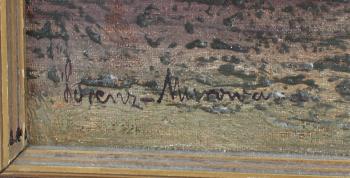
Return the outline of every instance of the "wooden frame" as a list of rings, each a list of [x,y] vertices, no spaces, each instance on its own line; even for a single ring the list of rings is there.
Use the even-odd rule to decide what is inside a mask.
[[[24,96],[24,45],[24,18],[23,9],[24,5],[22,1],[1,1],[1,70],[1,118],[0,125],[2,129],[0,133],[1,149],[0,157],[1,161],[0,168],[3,169],[12,161],[25,146],[26,142],[23,138],[25,130],[21,129],[25,127],[24,114],[25,114],[24,105],[25,100]],[[18,139],[14,139],[16,132],[17,132]]]
[[[101,177],[220,177],[318,177],[322,175],[327,176],[350,176],[350,159],[343,157],[314,156],[298,155],[285,155],[254,153],[219,153],[197,152],[160,151],[138,150],[132,150],[112,148],[53,147],[49,146],[30,146],[26,148],[25,113],[24,107],[25,103],[25,62],[24,14],[24,0],[0,0],[1,45],[0,84],[1,91],[0,96],[0,129],[0,168],[3,172],[0,177]],[[14,144],[10,144],[11,140],[11,133],[16,127],[20,128],[19,138]],[[18,123],[14,124],[17,119]]]

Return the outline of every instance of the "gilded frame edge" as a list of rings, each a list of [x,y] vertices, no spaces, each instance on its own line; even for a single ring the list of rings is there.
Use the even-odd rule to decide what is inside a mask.
[[[9,125],[8,120],[9,122],[8,107],[8,85],[7,58],[7,27],[6,29],[7,23],[6,24],[7,18],[7,10],[6,5],[7,7],[7,1],[5,0],[0,0],[0,8],[1,28],[0,26],[1,34],[1,66],[0,64],[1,70],[1,120],[0,124],[1,130],[0,135],[1,137],[0,142],[1,140],[0,153],[0,170],[3,170],[8,164],[9,157],[9,153],[8,140],[7,141],[9,130]]]

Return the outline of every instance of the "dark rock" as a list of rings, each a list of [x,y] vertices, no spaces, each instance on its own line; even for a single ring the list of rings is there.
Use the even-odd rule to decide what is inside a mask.
[[[49,21],[47,21],[43,26],[41,29],[37,30],[30,30],[26,31],[26,34],[33,37],[37,39],[47,38],[49,39],[60,38],[64,40],[68,40],[69,38],[69,36],[67,32],[64,27],[64,24],[60,23],[59,28],[60,26],[60,32],[54,32],[52,31],[51,22]]]
[[[261,49],[260,48],[256,46],[257,47],[252,48],[255,50],[256,54],[261,54]]]
[[[258,39],[262,39],[260,40],[264,39],[267,39],[265,36],[266,33],[264,31],[260,30],[259,29],[256,33],[256,38]]]
[[[230,75],[234,75],[235,73],[235,66],[231,64],[224,64],[220,66],[218,70],[218,71],[224,75],[228,76]]]
[[[172,10],[176,12],[178,9],[177,5],[173,5],[172,8]]]
[[[311,79],[307,79],[309,80],[304,80],[303,82],[304,84],[309,86],[313,88],[317,88],[320,87],[316,84],[315,80]]]
[[[239,20],[243,20],[243,14],[242,12],[238,12],[233,15],[229,17],[224,19],[223,22],[224,25],[226,26],[233,27],[235,22]]]
[[[305,80],[304,81],[305,77],[303,74],[298,74],[300,75],[291,76],[287,76],[282,78],[278,80],[275,81],[289,85],[293,85],[304,84],[309,86],[313,88],[318,88],[318,86],[315,82],[315,81],[311,79]]]
[[[337,85],[336,88],[335,87],[337,93],[338,93],[347,100],[350,100],[350,79],[346,79],[344,80]]]
[[[26,70],[26,75],[27,79],[36,79],[40,77],[40,75],[39,75],[37,70],[30,68],[27,67]]]
[[[264,13],[263,9],[258,9],[255,14],[257,16],[255,17],[261,18],[262,18],[262,17]]]
[[[159,11],[159,9],[152,4],[151,4],[145,8],[144,12],[138,15],[136,19],[136,24],[140,26],[142,28],[149,26],[154,24],[163,23],[165,22],[164,18],[158,15],[152,15],[152,11]]]
[[[264,46],[264,48],[270,48],[270,45],[268,40],[263,40]]]
[[[293,15],[294,15],[294,7],[290,5],[286,6],[286,7],[282,9],[282,12],[289,13]]]
[[[204,18],[202,17],[197,17],[197,19],[196,17],[197,21],[203,23],[204,22]]]
[[[176,15],[178,16],[173,16],[169,18],[180,21],[181,20],[185,18],[185,16],[183,15]]]
[[[286,43],[282,43],[279,49],[279,53],[283,54],[288,53],[289,53],[289,47]]]
[[[281,67],[290,68],[297,71],[309,71],[313,70],[313,64],[311,63],[298,63],[287,62],[280,64],[283,66]]]
[[[173,43],[169,44],[168,48],[174,48],[178,45],[177,44],[176,42],[171,42]]]
[[[47,76],[48,78],[49,79],[55,83],[59,83],[60,81],[60,77],[59,77],[57,69],[54,67],[53,67],[49,69],[48,72]]]
[[[245,0],[231,0],[232,3],[237,6],[243,6],[245,2]]]
[[[218,70],[220,73],[226,76],[228,76],[232,75],[236,77],[240,78],[244,80],[251,80],[255,81],[257,77],[255,74],[246,74],[245,71],[241,70],[236,71],[234,65],[230,64],[224,64],[220,66]],[[247,88],[253,87],[249,85],[250,86],[244,86]]]
[[[266,62],[263,61],[264,59],[263,60],[262,58],[262,62],[258,68],[260,71],[265,72],[269,69],[267,69],[268,65],[268,62],[264,61]]]
[[[218,58],[212,56],[208,58],[202,57],[197,58],[196,60],[201,63],[211,63],[218,60]]]
[[[213,56],[210,56],[208,60],[208,62],[213,62],[219,60],[219,59]]]
[[[154,23],[155,21],[155,19],[149,18],[147,15],[143,14],[139,14],[137,17],[136,23],[141,27],[146,27]]]
[[[188,65],[184,63],[180,63],[182,64],[174,64],[177,66],[183,68],[188,68]]]
[[[147,6],[144,11],[145,14],[150,14],[152,10],[159,11],[159,9],[153,4],[151,4]]]
[[[222,56],[222,58],[221,58],[224,62],[228,62],[236,64],[239,64],[241,61],[238,57],[234,56]]]
[[[279,39],[277,35],[273,35],[271,38],[272,42],[275,44],[277,44],[278,40]]]
[[[209,94],[207,97],[207,101],[210,102],[217,102],[218,101],[216,95],[214,94]]]
[[[195,40],[185,45],[187,46],[184,46],[188,49],[192,49],[196,47],[199,48],[206,48],[208,44],[206,43],[208,42],[204,41],[198,39],[196,40]]]
[[[257,104],[253,107],[255,107],[255,109],[263,111],[266,111],[267,109],[268,108],[260,104]]]
[[[333,77],[329,77],[327,81],[329,82],[333,82],[338,80],[341,79],[337,76],[331,76]]]
[[[159,87],[157,81],[153,80],[149,80],[151,81],[148,81],[143,85],[153,90],[157,90]]]
[[[87,50],[83,50],[83,54],[85,57],[89,57],[88,51]]]
[[[265,76],[262,77],[259,77],[258,82],[259,85],[263,87],[267,87],[272,85],[274,83]]]
[[[205,11],[207,15],[212,16],[214,15],[210,12],[212,7],[213,6],[208,6],[208,7]]]
[[[192,34],[194,33],[194,28],[192,23],[188,22],[187,22],[184,26],[187,33]]]
[[[90,23],[95,23],[96,22],[94,18],[89,15],[85,15],[85,21],[86,21]]]
[[[342,72],[350,72],[350,55],[348,54],[344,54],[346,55],[338,55],[331,57],[327,57],[323,59],[319,60],[314,63],[314,68],[318,70],[330,69],[330,70]]]
[[[160,44],[161,40],[162,42],[164,38],[161,37],[156,39],[157,40],[154,40],[150,38],[146,35],[144,37],[148,45],[152,47],[153,48],[157,48]]]
[[[299,103],[306,102],[310,100],[310,96],[308,92],[306,91],[302,91],[300,90],[290,96],[290,101]]]
[[[321,12],[321,8],[317,5],[319,4],[317,4],[312,1],[306,1],[302,2],[296,5],[300,8],[306,11],[309,11],[316,15],[317,14],[318,14]]]
[[[241,109],[241,105],[236,104],[235,106],[235,110],[233,111],[240,112],[242,108]]]
[[[305,78],[306,77],[302,74],[298,74],[300,75],[288,76],[284,77],[280,79],[275,79],[276,82],[285,83],[283,84],[292,85],[304,84],[309,86],[313,88],[317,88],[320,87],[316,84],[315,80],[311,79],[304,80]],[[287,86],[284,87],[287,88]]]
[[[237,71],[236,71],[234,75],[235,76],[244,80],[255,81],[257,79],[257,75],[253,73],[254,74],[250,73],[246,73],[245,71],[241,70]],[[250,85],[246,86],[246,88],[253,88],[258,86],[256,85],[251,82],[247,82],[249,83],[245,83]]]
[[[305,79],[305,76],[302,74],[298,74],[300,75],[292,76],[288,76],[284,77],[279,80],[282,84],[283,83],[290,85],[293,85],[302,84],[304,79]]]
[[[78,25],[76,24],[74,24],[74,31],[78,33],[80,33],[80,30]]]
[[[211,44],[211,48],[213,49],[217,49],[230,50],[238,52],[247,53],[249,52],[249,48],[247,47],[242,47],[242,46],[238,44],[234,44],[230,45],[226,43],[225,43],[218,39],[214,39]]]
[[[319,45],[325,47],[329,47],[333,46],[340,49],[345,50],[347,49],[348,43],[342,39],[336,38],[337,37],[334,37],[326,39],[320,41]]]
[[[147,97],[143,97],[139,99],[141,100],[140,101],[144,103],[150,103],[155,102],[155,99],[153,98]]]
[[[300,34],[287,34],[285,37],[285,41],[296,43],[298,42],[301,43],[308,43],[312,41],[314,39],[309,36]]]
[[[96,43],[101,44],[101,37],[99,33],[95,31],[92,27],[86,27],[85,30],[90,39]]]
[[[171,57],[169,52],[165,52],[164,55],[163,54],[160,58],[160,62],[165,65],[169,65],[171,62]]]
[[[188,87],[185,87],[185,91],[186,91],[188,96],[190,97],[188,98],[194,99],[196,95],[195,90],[194,88],[190,87],[186,86]]]
[[[117,88],[130,88],[132,85],[137,83],[135,79],[133,78],[127,78],[129,79],[125,79],[120,82],[120,84],[117,84]],[[110,78],[114,80],[116,79]],[[110,76],[111,78],[111,75]]]
[[[96,89],[87,87],[85,88],[78,87],[79,91],[79,94],[82,96],[89,96],[90,93],[95,93],[96,91]]]
[[[38,58],[42,58],[46,56],[42,53],[41,48],[36,48],[33,50],[33,54],[34,52],[36,54]]]

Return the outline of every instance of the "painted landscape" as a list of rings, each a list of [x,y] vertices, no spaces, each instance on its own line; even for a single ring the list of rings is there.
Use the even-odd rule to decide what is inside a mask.
[[[350,4],[348,0],[329,0],[325,1],[303,0],[141,0],[27,0],[26,5],[26,35],[27,113],[30,144],[42,145],[107,146],[111,147],[174,150],[228,151],[317,154],[350,156]]]

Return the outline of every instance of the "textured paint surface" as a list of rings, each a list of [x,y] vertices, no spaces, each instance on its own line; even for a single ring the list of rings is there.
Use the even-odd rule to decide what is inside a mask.
[[[26,13],[27,39],[28,114],[30,129],[30,143],[43,145],[79,145],[186,150],[251,151],[270,152],[349,155],[350,137],[350,60],[349,47],[350,23],[349,19],[350,5],[347,1],[306,1],[262,0],[258,1],[228,0],[209,1],[203,0],[135,1],[63,0],[27,1]],[[259,98],[261,91],[267,99]]]

